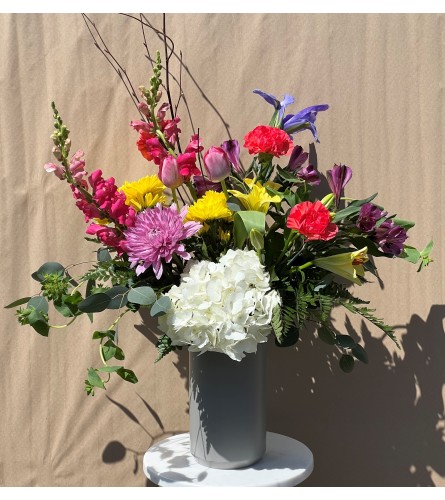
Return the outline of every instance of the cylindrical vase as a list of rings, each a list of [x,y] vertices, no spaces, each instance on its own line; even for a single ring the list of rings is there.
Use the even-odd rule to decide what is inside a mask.
[[[248,354],[240,361],[233,360],[225,354],[217,352],[190,353],[190,384],[189,391],[190,413],[190,441],[191,453],[199,464],[212,468],[225,469],[235,469],[249,466],[263,458],[266,447],[266,395],[265,391],[266,381],[265,377],[267,344],[258,344],[257,352]]]

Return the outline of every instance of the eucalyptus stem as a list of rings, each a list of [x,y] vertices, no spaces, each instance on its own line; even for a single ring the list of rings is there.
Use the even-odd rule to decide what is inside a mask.
[[[51,328],[58,329],[66,328],[67,327],[75,321],[77,317],[75,315],[71,321],[64,325],[47,325]]]

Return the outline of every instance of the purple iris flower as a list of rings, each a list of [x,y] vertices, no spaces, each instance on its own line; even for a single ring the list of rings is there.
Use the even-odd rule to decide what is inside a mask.
[[[403,244],[408,237],[405,229],[397,225],[391,220],[385,220],[376,230],[373,239],[376,241],[383,252],[398,256],[403,252]]]
[[[330,107],[328,106],[330,105],[325,104],[321,105],[317,105],[311,106],[302,110],[294,115],[289,114],[283,119],[282,128],[290,135],[295,132],[298,132],[307,129],[311,130],[316,142],[320,142],[319,141],[316,128],[314,123],[318,112],[326,110]]]
[[[294,98],[291,96],[286,94],[281,102],[280,100],[271,94],[269,94],[258,89],[253,90],[253,92],[261,96],[278,111],[278,123],[281,123],[282,118],[286,107],[294,102]]]
[[[346,185],[350,180],[352,176],[352,169],[345,165],[339,165],[335,164],[332,169],[327,171],[327,179],[331,190],[335,197],[336,208],[338,207],[340,200],[341,194],[343,190]]]
[[[240,152],[240,146],[237,140],[227,140],[221,144],[221,147],[225,152],[229,160],[232,164],[236,172],[241,173],[241,168],[239,164]]]
[[[387,215],[387,212],[381,211],[378,207],[371,203],[367,203],[361,206],[359,217],[356,225],[361,231],[365,232],[369,232],[375,229],[376,224],[378,220]]]

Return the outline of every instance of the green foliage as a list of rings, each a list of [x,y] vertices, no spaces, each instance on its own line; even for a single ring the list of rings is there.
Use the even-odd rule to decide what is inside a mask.
[[[65,270],[64,266],[59,263],[55,262],[47,262],[42,265],[38,270],[31,275],[36,281],[43,282],[48,275],[54,275],[58,274],[61,276],[64,274]]]
[[[66,295],[68,292],[70,277],[64,276],[59,273],[51,273],[47,274],[44,274],[41,283],[41,287],[43,295],[49,299],[55,301],[60,301],[63,295]]]
[[[82,277],[82,281],[88,281],[104,283],[111,281],[112,285],[124,285],[132,286],[134,278],[134,271],[129,268],[129,263],[122,261],[111,260],[109,261],[100,261],[93,265],[93,269],[85,273]]]
[[[156,295],[154,291],[151,287],[145,286],[141,286],[143,287],[131,288],[128,295],[128,301],[129,301],[135,304],[142,305],[149,305],[153,304],[156,300]]]
[[[14,301],[6,306],[3,307],[5,308],[14,308],[21,305],[25,304],[32,298],[30,297],[25,297]]]
[[[340,368],[346,373],[350,373],[353,371],[354,367],[354,359],[351,355],[347,354],[343,354],[345,355],[342,355],[339,361]]]
[[[173,345],[172,346],[172,341],[167,335],[163,335],[157,342],[156,345],[158,353],[155,363],[159,361],[169,353],[178,349],[178,347]]]
[[[171,301],[169,297],[164,295],[165,296],[162,296],[157,300],[156,301],[151,308],[150,315],[153,317],[158,317],[164,315],[171,307]]]
[[[108,294],[104,293],[98,293],[86,297],[83,301],[79,303],[78,307],[81,312],[89,313],[93,313],[100,312],[106,309],[112,300]]]
[[[233,227],[234,237],[234,243],[236,248],[243,248],[245,242],[253,229],[257,230],[260,234],[265,234],[266,214],[262,212],[254,211],[239,211],[234,214],[234,223]]]

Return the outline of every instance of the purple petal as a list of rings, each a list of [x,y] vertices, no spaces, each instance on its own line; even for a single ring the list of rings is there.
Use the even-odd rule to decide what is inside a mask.
[[[289,163],[288,166],[289,170],[294,171],[298,169],[305,163],[308,158],[309,154],[303,151],[303,148],[300,146],[295,146],[290,157]]]
[[[254,89],[256,90],[253,90],[253,93],[260,95],[262,97],[269,103],[275,107],[275,109],[279,109],[280,105],[280,101],[274,96],[258,89]]]
[[[237,140],[229,140],[222,143],[221,147],[225,152],[229,160],[232,164],[234,168],[237,172],[240,172],[239,166],[240,150],[240,146]]]

